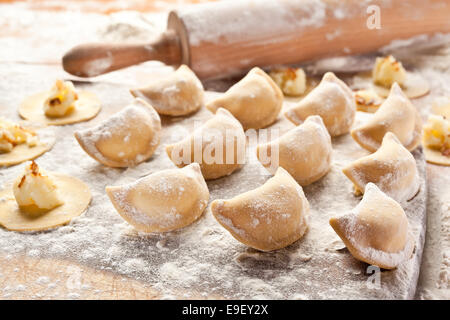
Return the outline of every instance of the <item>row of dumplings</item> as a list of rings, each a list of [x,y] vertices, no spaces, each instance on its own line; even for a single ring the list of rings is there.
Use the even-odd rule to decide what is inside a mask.
[[[307,229],[309,205],[301,187],[317,181],[330,170],[332,159],[331,137],[350,132],[357,143],[373,153],[354,162],[344,169],[344,174],[354,183],[356,192],[365,194],[363,200],[350,216],[333,219],[329,222],[357,259],[388,268],[394,268],[403,260],[392,257],[407,257],[411,247],[406,216],[400,204],[414,196],[420,186],[415,160],[409,151],[417,148],[420,135],[420,119],[415,108],[396,83],[392,86],[389,96],[369,121],[352,130],[356,109],[353,93],[344,82],[328,72],[317,87],[302,100],[285,112],[285,116],[297,126],[275,140],[257,147],[257,156],[271,154],[273,149],[278,149],[277,165],[261,161],[274,176],[262,186],[229,200],[212,201],[211,210],[218,221],[238,240],[254,248],[265,251],[280,249],[301,238]],[[216,179],[230,174],[243,165],[241,159],[245,159],[245,148],[237,147],[247,144],[244,129],[268,127],[276,120],[283,104],[283,93],[269,76],[261,69],[255,68],[224,94],[205,106],[216,114],[188,137],[166,148],[168,155],[180,169],[169,169],[152,174],[126,186],[108,186],[106,191],[114,206],[123,218],[138,229],[147,232],[165,232],[185,227],[200,217],[208,204],[209,194],[205,179]],[[104,165],[115,167],[133,166],[150,158],[159,144],[161,129],[160,115],[186,115],[198,110],[204,103],[203,87],[193,72],[187,66],[182,66],[169,77],[147,87],[130,91],[136,98],[133,103],[95,127],[75,132],[75,137],[86,153]],[[51,173],[42,173],[34,162],[27,167],[26,174],[14,184],[11,201],[6,201],[10,220],[21,211],[48,219],[51,213],[77,200],[61,189]],[[81,119],[77,95],[70,83],[58,83],[49,96],[27,101],[19,111],[22,116],[39,113],[50,124],[60,124],[64,117]],[[220,131],[226,139],[228,130],[234,132],[232,147],[221,150],[222,161],[210,163],[195,158],[192,148],[195,137],[209,135],[211,130]],[[81,214],[89,204],[88,190],[82,188],[83,204],[77,208],[77,214]],[[201,148],[215,150],[214,141],[203,139]],[[88,99],[82,105],[86,108],[99,105]],[[232,149],[234,153],[231,163],[227,155]],[[192,151],[187,156],[180,154],[180,150]],[[0,214],[0,223],[9,228]],[[35,194],[48,194],[37,199]],[[16,227],[10,230],[30,230]],[[39,120],[29,115],[28,120]],[[46,225],[53,227],[63,222]],[[42,189],[40,193],[32,189]],[[32,109],[34,113],[24,111]]]

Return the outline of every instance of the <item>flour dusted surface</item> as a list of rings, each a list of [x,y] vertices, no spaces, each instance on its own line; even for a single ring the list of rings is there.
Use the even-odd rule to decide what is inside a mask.
[[[248,248],[237,241],[215,221],[208,208],[200,219],[182,230],[165,234],[139,234],[117,214],[104,192],[105,185],[119,185],[129,183],[147,174],[174,167],[164,151],[165,144],[176,142],[179,138],[179,131],[181,127],[192,131],[194,121],[204,121],[214,116],[204,108],[188,118],[164,118],[161,143],[152,159],[135,167],[124,169],[116,169],[102,166],[85,154],[73,137],[73,131],[93,126],[129,104],[132,98],[125,87],[100,83],[94,85],[84,86],[97,93],[105,106],[99,116],[89,122],[55,128],[57,140],[53,150],[40,157],[37,162],[50,169],[75,176],[88,183],[93,195],[93,200],[87,212],[67,226],[46,233],[23,234],[0,230],[0,244],[4,254],[14,256],[23,254],[35,257],[66,258],[100,269],[113,271],[139,280],[168,295],[182,291],[188,293],[194,290],[216,296],[230,298],[294,298],[300,296],[304,298],[401,298],[410,297],[410,283],[415,281],[419,256],[405,263],[398,271],[382,272],[382,290],[369,289],[366,285],[366,265],[353,259],[349,253],[341,250],[344,246],[328,224],[329,217],[339,212],[348,212],[360,201],[352,195],[351,184],[341,172],[341,168],[352,160],[366,154],[348,135],[333,140],[334,160],[330,173],[316,183],[304,189],[311,206],[310,227],[304,238],[285,249],[270,253],[261,253]],[[258,162],[252,144],[246,166],[227,177],[208,182],[212,200],[220,198],[229,198],[260,186],[270,177],[265,168]],[[27,83],[31,91],[43,85],[38,81],[25,81],[26,76],[17,75],[18,66],[14,63],[0,66],[1,70],[12,80],[7,86],[8,93],[2,92],[1,105],[14,105],[14,101],[19,101],[23,93],[16,88],[22,83]],[[417,245],[421,247],[419,235],[425,230],[416,229],[421,225],[418,220],[423,217],[423,212],[412,209],[423,208],[424,193],[420,193],[406,209],[416,236]],[[13,180],[21,173],[22,166],[0,170],[1,183]],[[48,74],[49,81],[60,73],[51,67],[27,66],[22,70]],[[274,126],[287,130],[294,126],[287,120],[281,119]],[[2,114],[13,119],[17,118],[14,108],[2,109]],[[423,161],[417,153],[419,167],[423,168]]]
[[[312,225],[305,238],[287,249],[268,254],[245,248],[224,231],[208,212],[190,227],[174,234],[153,235],[138,234],[122,220],[109,203],[103,187],[110,184],[129,183],[146,174],[170,167],[168,159],[146,162],[135,168],[113,169],[102,166],[86,155],[72,137],[73,131],[90,127],[118,111],[132,100],[127,90],[114,85],[98,84],[85,87],[98,93],[105,106],[97,118],[86,123],[57,128],[57,143],[53,150],[37,160],[57,171],[73,175],[88,183],[93,192],[93,200],[88,212],[69,225],[54,231],[36,234],[19,234],[0,230],[1,251],[12,260],[22,253],[31,258],[48,257],[69,258],[98,269],[110,270],[142,280],[156,289],[165,290],[172,284],[184,290],[186,298],[193,289],[205,296],[226,292],[234,297],[265,297],[301,299],[326,298],[403,297],[418,270],[417,258],[395,272],[381,272],[382,290],[369,289],[366,284],[365,266],[349,256],[339,238],[329,233],[328,215],[349,210],[360,201],[352,196],[351,183],[342,181],[340,170],[347,162],[367,154],[364,150],[355,146],[344,148],[345,144],[353,143],[349,136],[333,139],[334,147],[341,156],[334,159],[332,171],[324,179],[304,189],[312,208],[310,220]],[[448,189],[441,186],[449,185],[448,172],[437,166],[428,169],[436,179],[430,190],[429,210],[433,234],[430,239],[430,249],[424,262],[421,297],[430,299],[436,295],[428,289],[438,285],[442,288],[448,286],[448,249],[450,245],[448,234],[450,204],[446,200],[450,194]],[[55,78],[65,76],[56,67],[34,66],[2,62],[0,66],[0,114],[17,120],[16,107],[27,92],[34,92],[50,86]],[[432,84],[433,95],[425,97],[416,102],[424,116],[428,113],[430,104],[437,94],[450,94],[450,77],[443,72],[450,69],[450,50],[445,47],[438,51],[404,55],[409,66],[415,66]],[[269,177],[266,169],[258,165],[245,165],[245,176],[252,176],[251,182],[243,181],[241,172],[208,184],[213,199],[230,197],[262,185]],[[90,32],[100,25],[101,35],[106,37],[104,27],[112,23],[104,16],[92,15],[88,24],[73,29],[64,46],[40,47],[33,60],[50,56],[58,56],[73,45],[75,33],[79,43],[94,38]],[[171,69],[151,62],[97,79],[113,82],[131,82],[130,74],[137,73],[142,80],[142,70],[152,71],[156,76]],[[4,38],[0,42],[6,50],[1,50],[1,59],[11,61],[11,52],[31,52],[22,48],[31,46],[29,42],[13,44],[12,39]],[[22,167],[18,166],[5,170],[0,168],[0,183],[13,179],[21,173]],[[20,20],[20,28],[30,27],[41,20],[49,20],[46,12]],[[0,297],[13,297],[16,290],[33,284],[18,284],[0,289]],[[164,119],[163,124],[171,124],[173,130],[192,129],[190,122]],[[165,136],[154,157],[164,157],[163,144],[178,141]],[[194,245],[207,248],[205,259],[196,257],[198,250],[188,251]],[[86,290],[96,292],[97,288],[85,286],[70,297],[81,297]],[[50,278],[46,286],[49,290],[57,288],[59,279]],[[340,188],[326,196],[327,189],[321,190],[330,183]],[[341,276],[347,284],[344,289],[335,286],[335,280]],[[202,111],[190,118],[199,120],[209,114]],[[65,298],[51,291],[48,295],[42,292],[42,297]],[[170,298],[177,296],[169,290],[161,297]],[[55,25],[68,19],[63,13]],[[254,163],[258,163],[252,151],[249,155]],[[363,286],[361,292],[356,289],[355,284]],[[321,192],[321,198],[310,195]],[[309,246],[319,242],[323,247]],[[13,56],[18,61],[23,57]],[[113,27],[107,33],[115,32]]]

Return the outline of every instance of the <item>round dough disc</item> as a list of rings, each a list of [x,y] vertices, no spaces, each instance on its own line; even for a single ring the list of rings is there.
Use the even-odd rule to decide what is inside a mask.
[[[55,140],[53,131],[49,131],[48,128],[43,128],[39,129],[34,129],[40,139],[37,145],[33,147],[29,147],[26,143],[20,144],[14,147],[10,152],[4,153],[0,153],[0,166],[10,166],[14,165],[19,164],[26,161],[35,159],[51,149],[53,147]]]
[[[78,99],[75,103],[75,109],[69,114],[63,117],[47,117],[44,112],[44,103],[49,95],[48,90],[31,96],[25,99],[19,108],[19,113],[22,118],[35,122],[42,123],[49,125],[63,125],[81,122],[89,120],[93,118],[99,113],[101,106],[100,102],[96,95],[90,92],[84,91],[78,92]]]
[[[430,92],[430,86],[427,80],[421,76],[415,73],[407,72],[406,77],[406,82],[402,85],[402,89],[406,96],[411,99],[422,97]],[[373,83],[373,88],[377,94],[382,97],[387,98],[390,92],[390,88],[388,88],[374,84]]]
[[[426,160],[430,163],[440,165],[446,166],[450,166],[450,157],[442,155],[442,154],[439,150],[435,150],[424,146],[423,148]]]
[[[78,179],[73,177],[57,173],[51,173],[59,190],[59,194],[64,202],[64,204],[38,216],[32,216],[22,212],[19,208],[15,199],[11,185],[0,192],[0,221],[0,225],[11,231],[40,231],[49,229],[64,225],[68,223],[74,218],[81,215],[88,206],[91,200],[91,194],[87,185]]]

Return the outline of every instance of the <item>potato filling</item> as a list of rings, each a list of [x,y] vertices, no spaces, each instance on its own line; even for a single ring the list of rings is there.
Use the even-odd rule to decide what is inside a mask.
[[[379,57],[376,59],[375,66],[373,70],[372,76],[374,83],[385,87],[390,88],[393,83],[397,82],[401,86],[403,85],[406,79],[406,72],[402,65],[402,63],[398,61],[391,55],[385,57]]]
[[[20,208],[35,207],[39,209],[50,210],[64,203],[60,198],[56,184],[51,177],[39,168],[37,164],[34,161],[30,164],[26,166],[24,175],[19,178],[14,182],[13,191],[16,200]]]
[[[11,152],[14,147],[20,144],[25,143],[30,147],[36,146],[38,142],[38,138],[35,132],[31,131],[33,130],[26,129],[12,122],[2,118],[0,118],[0,153],[6,153]]]
[[[445,156],[450,157],[450,122],[442,116],[438,115],[430,115],[427,122],[423,127],[423,140],[426,147],[433,149],[438,150]]]
[[[75,109],[75,103],[78,99],[78,96],[75,90],[73,83],[69,81],[56,80],[55,86],[54,84],[47,99],[44,103],[44,112],[46,116],[53,117],[61,117],[65,116],[71,112]]]
[[[296,69],[292,68],[288,68],[284,69],[281,69],[270,72],[270,76],[274,81],[286,95],[297,96],[304,94],[306,90],[306,75],[302,68],[298,68]]]

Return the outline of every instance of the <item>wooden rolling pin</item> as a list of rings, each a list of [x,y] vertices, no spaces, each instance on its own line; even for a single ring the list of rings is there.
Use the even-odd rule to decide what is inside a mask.
[[[223,77],[244,72],[254,66],[262,67],[285,64],[292,64],[332,56],[364,53],[374,51],[396,39],[407,39],[417,35],[450,32],[450,2],[446,0],[374,0],[370,1],[350,0],[246,0],[242,1],[224,1],[195,5],[169,14],[167,30],[151,43],[121,44],[86,44],[75,47],[63,56],[63,66],[66,71],[76,76],[87,77],[95,76],[150,60],[158,60],[171,65],[187,64],[202,79]],[[381,28],[376,29],[378,21]]]

